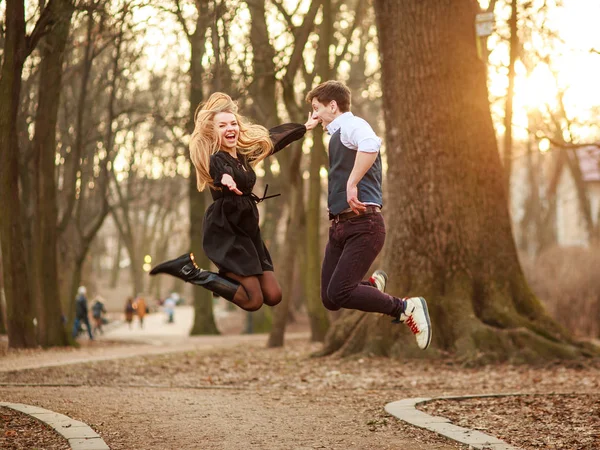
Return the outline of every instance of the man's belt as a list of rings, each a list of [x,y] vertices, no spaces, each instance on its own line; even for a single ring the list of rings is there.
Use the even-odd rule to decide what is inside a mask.
[[[371,214],[376,213],[380,213],[382,209],[378,206],[372,205],[367,205],[365,211],[361,211],[358,215],[352,211],[344,212],[337,215],[330,215],[329,217],[333,222],[337,223],[345,221],[349,219],[363,215]]]

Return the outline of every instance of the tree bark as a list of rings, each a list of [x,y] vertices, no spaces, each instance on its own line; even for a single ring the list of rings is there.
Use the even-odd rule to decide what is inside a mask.
[[[323,139],[323,129],[319,126],[312,131],[313,147],[310,154],[307,208],[306,207],[305,262],[304,282],[306,303],[311,331],[311,341],[318,342],[323,342],[330,325],[328,314],[321,301],[320,289],[321,255],[320,223],[321,213],[321,180],[320,171],[323,164],[322,156],[326,154]],[[316,71],[322,80],[328,80],[333,76],[329,61],[331,44],[333,40],[333,31],[332,8],[331,0],[323,0],[323,21],[321,25],[319,45],[317,52]]]
[[[3,205],[2,221],[0,219],[0,243],[3,253],[4,284],[7,307],[6,307],[9,348],[29,348],[37,345],[33,320],[34,311],[27,273],[27,266],[21,221],[21,208],[19,196],[18,162],[19,150],[17,131],[17,123],[23,66],[28,53],[26,40],[24,2],[20,0],[6,0],[6,24],[5,41],[0,82],[0,195]]]
[[[190,76],[190,120],[188,124],[188,130],[190,135],[194,128],[193,120],[196,107],[203,101],[202,81],[204,72],[202,61],[205,49],[206,34],[210,20],[207,1],[197,1],[198,15],[195,32],[189,36],[191,47]],[[210,262],[202,250],[203,220],[206,207],[206,192],[198,192],[196,184],[197,180],[194,167],[189,158],[189,148],[187,153],[190,167],[189,192],[190,236],[190,245],[193,250],[197,263],[203,268],[210,268]],[[197,287],[192,290],[195,312],[191,335],[210,334],[219,334],[214,318],[212,298],[212,293],[205,289]]]
[[[385,265],[390,275],[389,292],[402,296],[420,295],[427,298],[432,321],[434,349],[450,352],[466,360],[482,362],[511,359],[528,361],[557,357],[570,358],[581,354],[566,331],[549,317],[526,283],[518,259],[512,234],[504,186],[505,179],[497,148],[489,106],[484,63],[477,56],[474,25],[478,2],[467,0],[456,2],[434,0],[390,2],[376,0],[375,4],[382,61],[382,75],[388,161],[389,200],[385,207],[388,230],[385,254]],[[340,350],[341,355],[364,351],[391,356],[408,355],[420,352],[407,328],[390,324],[388,318],[354,311],[336,323],[328,337],[324,354]]]
[[[58,219],[57,206],[57,189],[55,179],[56,139],[56,129],[62,84],[62,65],[70,28],[71,18],[74,8],[70,0],[52,2],[52,12],[54,25],[51,31],[42,42],[43,43],[37,111],[35,121],[35,135],[33,140],[35,164],[35,174],[38,178],[37,201],[37,211],[35,224],[37,245],[33,252],[37,269],[37,292],[40,297],[37,314],[38,324],[38,341],[43,346],[57,346],[69,344],[62,322],[62,311],[59,292],[57,260]]]
[[[299,144],[294,144],[288,151],[292,152],[293,157],[289,169],[289,182],[291,186],[291,197],[290,214],[286,230],[284,249],[282,256],[285,263],[281,271],[282,300],[280,304],[274,307],[274,317],[273,326],[268,338],[267,347],[271,348],[284,346],[285,329],[287,324],[292,294],[294,291],[294,271],[297,257],[296,254],[300,237],[296,231],[300,228],[303,212],[303,200],[302,179],[300,175],[299,168],[300,162],[302,155]]]
[[[274,308],[275,313],[274,324],[267,343],[268,347],[274,347],[283,346],[286,324],[289,314],[290,296],[292,292],[296,260],[295,256],[299,243],[296,233],[301,224],[304,213],[303,194],[303,181],[300,171],[302,155],[298,143],[282,153],[279,159],[283,173],[287,176],[287,188],[283,193],[290,198],[289,215],[284,244],[281,250],[283,264],[281,282],[283,293],[282,302]],[[296,100],[294,79],[302,64],[302,54],[310,34],[314,27],[314,20],[322,4],[322,0],[312,0],[309,9],[303,19],[302,25],[295,30],[294,37],[294,46],[291,57],[282,81],[283,89],[283,98],[288,112],[292,121],[302,123],[305,119],[304,113],[305,109]]]
[[[118,234],[117,241],[117,248],[114,261],[111,270],[110,278],[110,282],[109,286],[113,289],[117,287],[117,285],[120,273],[120,264],[122,248],[122,238],[120,234]]]
[[[275,61],[275,51],[269,37],[265,13],[265,2],[258,0],[247,0],[247,4],[251,15],[250,32],[250,41],[252,46],[253,56],[252,64],[253,70],[253,78],[249,88],[253,102],[249,109],[254,119],[263,126],[269,128],[279,124],[280,120],[277,113],[276,74]],[[281,219],[283,207],[281,203],[281,197],[271,201],[265,202],[262,211],[261,235],[274,260],[279,260],[276,235],[277,227]],[[259,311],[247,313],[246,333],[267,332],[271,330],[273,320],[272,309],[262,307]],[[270,169],[273,159],[278,159],[278,154],[264,161],[265,175],[263,182],[269,185],[269,192],[276,193],[281,192],[281,175],[276,177]]]
[[[6,334],[6,304],[4,290],[4,280],[2,258],[2,252],[0,246],[0,334]]]
[[[504,169],[506,176],[505,188],[507,199],[510,199],[510,181],[512,172],[513,148],[512,130],[513,108],[514,93],[515,73],[515,64],[517,59],[519,44],[517,21],[518,17],[517,0],[511,0],[511,16],[509,20],[510,37],[509,41],[510,49],[510,54],[508,72],[508,85],[506,97],[504,122],[505,132],[503,142],[504,151],[503,153]],[[484,61],[487,63],[487,59]]]

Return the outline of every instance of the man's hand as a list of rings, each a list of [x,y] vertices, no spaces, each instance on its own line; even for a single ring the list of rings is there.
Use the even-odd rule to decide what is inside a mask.
[[[306,121],[305,126],[307,129],[309,131],[313,129],[317,126],[320,121],[319,119],[314,117],[313,113],[309,113],[307,123]]]
[[[231,175],[227,174],[223,174],[221,181],[221,183],[225,186],[231,191],[238,195],[243,195],[243,193],[238,189],[236,184],[234,180]]]
[[[366,211],[366,205],[358,199],[358,191],[356,185],[347,185],[347,200],[348,204],[352,210],[355,214],[359,214],[362,212]]]

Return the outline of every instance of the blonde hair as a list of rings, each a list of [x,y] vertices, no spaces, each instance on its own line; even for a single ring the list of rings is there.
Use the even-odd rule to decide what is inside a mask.
[[[207,184],[214,189],[214,181],[210,175],[210,156],[219,151],[220,147],[220,142],[214,122],[215,115],[224,112],[230,113],[234,115],[239,126],[239,134],[237,148],[238,153],[244,155],[253,167],[265,158],[272,152],[273,146],[268,130],[262,126],[250,123],[248,119],[238,114],[238,107],[229,95],[219,92],[212,94],[206,102],[198,106],[195,113],[194,120],[195,127],[190,139],[190,156],[196,170],[198,191],[203,191]]]

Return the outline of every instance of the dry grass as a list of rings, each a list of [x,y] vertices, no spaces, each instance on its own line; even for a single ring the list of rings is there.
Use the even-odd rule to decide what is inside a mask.
[[[553,248],[543,253],[534,261],[523,259],[522,263],[527,279],[532,290],[544,304],[552,317],[572,332],[575,336],[583,338],[600,338],[600,278],[598,270],[600,266],[600,249],[566,248]]]

